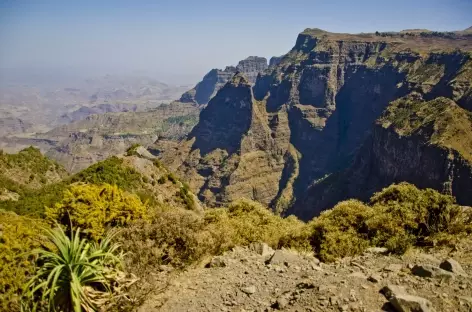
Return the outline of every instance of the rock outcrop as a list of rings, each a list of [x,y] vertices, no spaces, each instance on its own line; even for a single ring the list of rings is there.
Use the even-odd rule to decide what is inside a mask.
[[[263,57],[253,56],[249,56],[249,57],[239,62],[237,66],[236,67],[237,71],[244,73],[248,79],[251,84],[254,84],[258,75],[263,72],[268,68],[267,59]]]
[[[213,69],[203,77],[202,81],[197,84],[194,88],[184,93],[179,102],[190,103],[197,105],[206,105],[226,83],[238,72],[244,73],[250,83],[254,84],[258,75],[263,72],[268,68],[267,59],[262,57],[251,56],[241,61],[240,61],[236,67],[232,66],[228,66],[223,70],[217,69]]]
[[[216,204],[241,197],[247,197],[270,205],[279,212],[293,213],[304,218],[311,218],[333,203],[332,188],[353,189],[347,193],[350,197],[364,197],[391,183],[405,181],[451,193],[462,204],[472,204],[466,195],[471,183],[469,149],[472,139],[470,128],[459,126],[456,130],[461,131],[461,145],[451,139],[444,145],[442,140],[450,137],[454,130],[440,126],[449,123],[466,124],[467,117],[455,119],[472,107],[472,37],[463,33],[414,32],[362,34],[358,35],[329,33],[318,29],[307,29],[299,35],[294,48],[258,77],[252,89],[250,83],[237,76],[218,92],[202,112],[200,122],[175,156],[175,150],[161,156],[189,180],[199,196],[209,204]],[[396,119],[407,113],[414,119],[430,105],[450,112],[449,121],[439,120],[435,123],[426,115],[411,134],[403,134],[381,117],[386,108],[413,100],[421,104],[391,113],[391,118]],[[362,173],[360,181],[352,180],[359,175],[350,175],[351,180],[342,180],[347,171]],[[332,181],[345,181],[345,185]],[[373,172],[380,173],[374,179]],[[439,128],[431,129],[433,123]]]

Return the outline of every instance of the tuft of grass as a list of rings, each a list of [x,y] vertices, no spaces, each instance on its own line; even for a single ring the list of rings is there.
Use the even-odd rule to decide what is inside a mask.
[[[118,284],[122,259],[117,250],[119,246],[111,241],[117,232],[109,232],[99,243],[91,242],[80,236],[80,230],[71,230],[71,238],[60,228],[53,230],[49,229],[45,230],[47,237],[53,247],[36,250],[38,261],[38,266],[35,274],[26,285],[25,304],[34,311],[39,308],[51,311],[72,311],[76,312],[89,311],[96,311],[110,302],[114,283]]]

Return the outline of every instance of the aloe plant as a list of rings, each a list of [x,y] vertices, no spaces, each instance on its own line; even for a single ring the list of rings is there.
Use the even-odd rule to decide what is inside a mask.
[[[36,273],[26,285],[26,297],[32,311],[40,310],[69,312],[96,311],[110,299],[112,294],[112,285],[120,275],[119,269],[121,265],[122,254],[117,254],[119,246],[111,241],[118,231],[111,231],[98,243],[80,237],[80,229],[72,230],[69,238],[60,227],[53,230],[47,228],[46,233],[49,240],[54,248],[45,248],[37,251],[38,257],[38,266]]]

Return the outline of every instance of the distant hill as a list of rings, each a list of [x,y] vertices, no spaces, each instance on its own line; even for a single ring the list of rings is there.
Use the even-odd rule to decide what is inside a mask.
[[[163,103],[168,103],[179,98],[183,92],[188,90],[189,86],[171,86],[148,77],[108,75],[91,79],[66,79],[62,81],[53,81],[49,82],[46,78],[44,83],[38,78],[28,84],[21,81],[28,81],[28,77],[15,77],[11,82],[5,77],[0,83],[0,119],[8,117],[19,118],[25,123],[34,125],[28,131],[32,132],[45,131],[65,122],[78,120],[79,116],[83,116],[83,110],[92,109],[105,105],[121,107],[128,106],[135,106],[134,111],[143,111],[149,108],[153,108]],[[124,111],[121,109],[114,109],[114,111]]]
[[[64,191],[73,183],[82,182],[97,184],[106,183],[115,185],[124,190],[138,194],[145,201],[153,200],[153,205],[163,204],[190,210],[201,211],[202,208],[198,200],[183,183],[142,147],[136,146],[130,148],[126,154],[116,157],[111,157],[95,164],[73,175],[69,176],[63,168],[41,154],[37,149],[31,148],[26,149],[17,154],[0,154],[0,167],[3,173],[0,177],[0,209],[11,211],[22,214],[42,215],[46,206],[50,207],[61,199]]]

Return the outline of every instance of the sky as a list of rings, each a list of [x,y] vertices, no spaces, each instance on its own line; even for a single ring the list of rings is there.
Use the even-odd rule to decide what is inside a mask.
[[[199,0],[127,0],[0,0],[0,70],[6,70],[78,73],[90,76],[101,74],[145,74],[173,84],[189,84],[197,82],[208,70],[234,64],[250,55],[264,56],[268,58],[286,53],[294,45],[297,35],[306,28],[319,28],[334,32],[351,32],[399,31],[403,29],[420,28],[445,31],[460,30],[472,26],[472,0],[359,0],[355,1],[345,0],[231,0]]]

